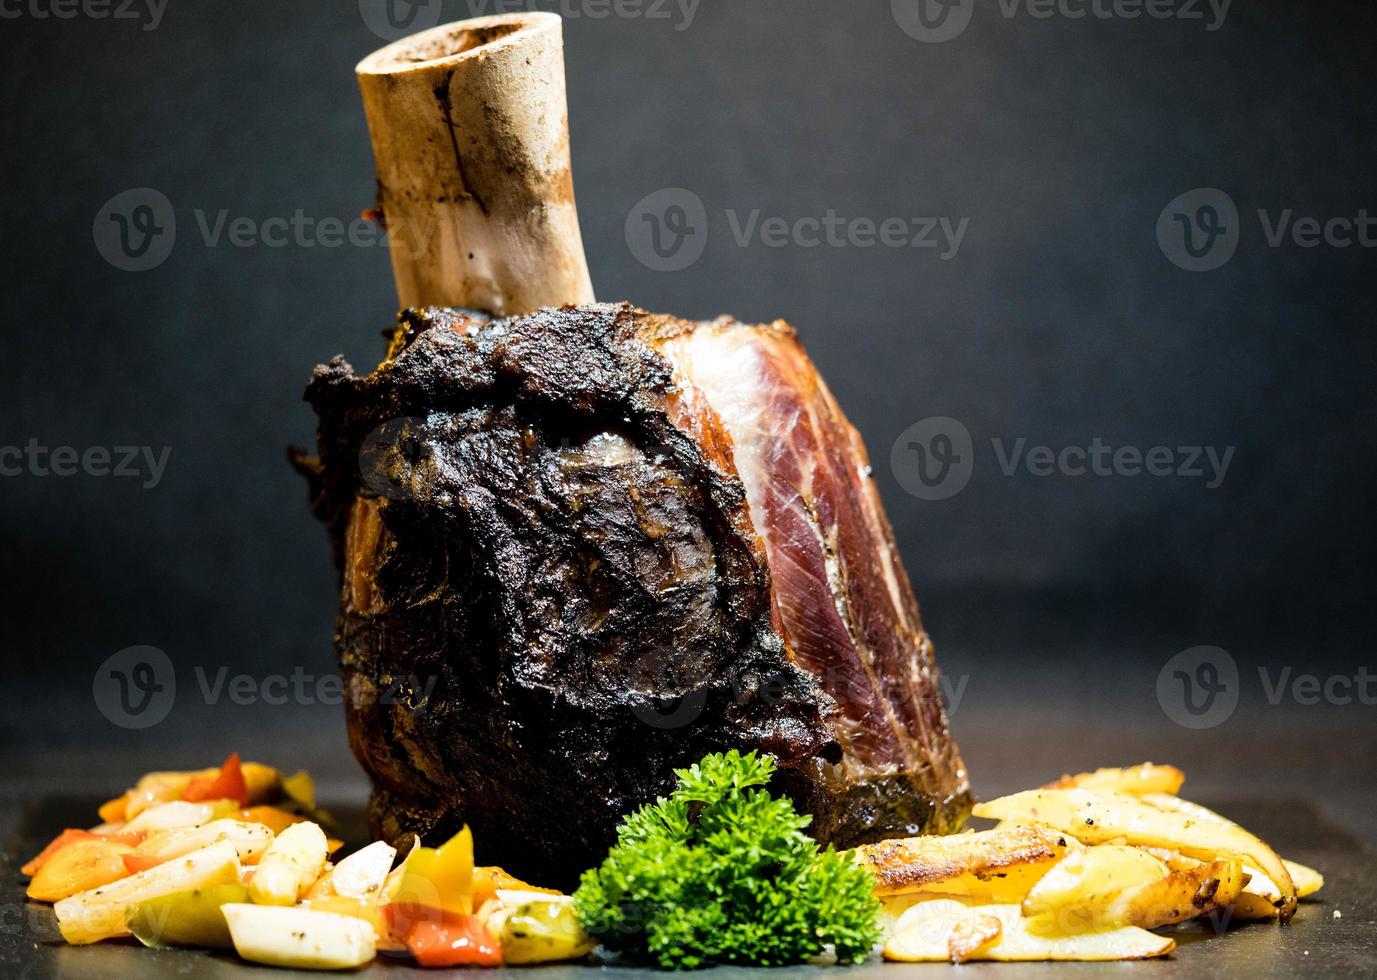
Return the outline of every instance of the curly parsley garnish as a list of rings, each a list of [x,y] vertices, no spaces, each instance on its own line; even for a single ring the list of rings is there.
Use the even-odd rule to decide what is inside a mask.
[[[823,850],[803,832],[812,818],[798,815],[789,799],[774,799],[764,788],[776,768],[773,757],[732,752],[707,756],[699,765],[675,772],[679,783],[671,795],[626,816],[618,830],[618,841],[600,867],[586,872],[573,898],[584,928],[607,948],[670,969],[691,969],[718,963],[758,966],[778,966],[802,962],[833,945],[839,963],[861,963],[880,937],[873,876],[831,847]]]

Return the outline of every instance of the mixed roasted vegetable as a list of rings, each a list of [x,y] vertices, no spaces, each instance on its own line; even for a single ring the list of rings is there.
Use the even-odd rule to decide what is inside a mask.
[[[678,772],[675,792],[623,820],[617,843],[572,896],[529,885],[494,867],[475,867],[473,838],[467,828],[436,847],[414,840],[404,856],[381,840],[340,858],[341,842],[327,836],[309,777],[231,758],[214,770],[148,773],[135,787],[100,808],[101,825],[64,831],[23,868],[33,900],[52,902],[63,938],[76,946],[129,935],[147,946],[232,949],[251,962],[298,968],[343,969],[364,966],[380,954],[409,957],[425,968],[522,965],[583,959],[599,947],[613,955],[677,970],[722,963],[768,966],[801,962],[825,953],[842,963],[861,962],[882,942],[885,959],[906,962],[987,960],[1101,960],[1157,957],[1172,952],[1174,939],[1155,930],[1207,916],[1221,929],[1231,921],[1292,918],[1298,901],[1322,887],[1320,873],[1280,857],[1269,846],[1228,819],[1176,796],[1184,776],[1170,765],[1098,770],[976,806],[975,815],[999,822],[989,831],[888,841],[841,853],[821,848],[804,833],[809,819],[766,790],[774,760],[730,751]]]
[[[415,842],[400,862],[392,845],[378,841],[336,861],[342,843],[327,836],[321,824],[328,816],[316,810],[311,780],[304,772],[286,778],[269,766],[243,762],[234,754],[219,769],[148,774],[130,791],[100,807],[103,823],[89,830],[67,829],[21,870],[30,878],[28,897],[53,904],[62,938],[76,946],[129,935],[152,948],[179,946],[235,950],[243,960],[295,968],[344,969],[366,965],[380,953],[408,956],[425,967],[485,966],[565,960],[586,955],[592,948],[568,896],[527,885],[497,868],[474,866],[473,838],[467,829],[435,848]]]

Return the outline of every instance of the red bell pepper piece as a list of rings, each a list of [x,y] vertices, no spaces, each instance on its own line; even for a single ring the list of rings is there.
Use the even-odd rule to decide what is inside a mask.
[[[412,903],[390,903],[383,908],[384,918],[391,933],[405,944],[419,965],[423,967],[452,967],[463,966],[494,967],[502,965],[501,945],[478,916],[454,913]]]
[[[121,858],[127,870],[131,875],[140,873],[164,862],[151,855],[145,854],[126,854]]]
[[[232,753],[226,760],[217,774],[212,777],[194,776],[183,793],[183,800],[191,802],[201,802],[209,800],[230,799],[237,801],[242,808],[248,805],[248,793],[238,753]]]

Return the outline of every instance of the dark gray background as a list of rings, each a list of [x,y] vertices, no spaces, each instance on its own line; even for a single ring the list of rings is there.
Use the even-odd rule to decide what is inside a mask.
[[[1372,768],[1372,705],[1271,703],[1255,669],[1348,676],[1374,659],[1374,547],[1373,250],[1267,246],[1255,210],[1330,218],[1377,207],[1376,7],[1363,3],[1238,0],[1217,32],[1201,21],[1005,17],[983,0],[962,36],[926,45],[899,30],[887,0],[705,0],[685,31],[666,19],[581,17],[566,22],[574,165],[585,238],[598,295],[684,315],[790,319],[863,434],[946,673],[963,686],[953,721],[979,789],[1034,782],[1063,768],[1190,750],[1220,788],[1266,779],[1320,789]],[[240,705],[202,693],[195,674],[329,673],[335,584],[327,547],[284,450],[312,439],[312,417],[299,396],[313,364],[340,351],[368,365],[394,312],[388,256],[382,248],[205,247],[194,214],[351,219],[372,202],[372,160],[353,76],[354,62],[379,45],[353,1],[172,0],[157,31],[121,20],[5,18],[4,140],[3,445],[172,447],[163,481],[22,476],[0,479],[5,672],[0,717],[12,793],[65,781],[116,790],[147,765],[210,764],[234,747],[318,768],[341,794],[360,789],[334,704]],[[989,447],[993,437],[1039,444],[1237,447],[1224,485],[1209,491],[1198,478],[1003,476]],[[818,217],[830,208],[848,217],[969,216],[971,229],[955,259],[913,249],[737,246],[725,212]],[[931,415],[958,418],[976,439],[975,478],[953,499],[926,503],[903,492],[889,467],[890,448],[904,428]],[[1174,725],[1156,698],[1157,673],[1175,653],[1203,643],[1226,648],[1241,668],[1242,705],[1224,724],[1200,733]],[[1243,215],[1238,253],[1221,270],[1192,275],[1166,261],[1154,229],[1167,202],[1198,186],[1227,190]],[[149,273],[116,270],[93,245],[92,219],[115,193],[156,187],[174,204],[180,236],[170,259]],[[711,215],[704,257],[679,273],[650,272],[629,251],[623,225],[638,200],[667,186],[692,189]],[[136,643],[164,649],[176,664],[177,704],[163,724],[138,732],[109,723],[91,689],[103,660]],[[466,1],[446,0],[448,20],[469,15]],[[1358,819],[1366,802],[1338,806]]]

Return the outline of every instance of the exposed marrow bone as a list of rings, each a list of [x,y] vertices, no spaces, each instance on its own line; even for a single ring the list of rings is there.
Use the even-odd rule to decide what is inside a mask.
[[[780,758],[783,788],[815,816],[814,835],[839,845],[958,827],[969,805],[965,773],[948,736],[928,646],[865,467],[864,451],[787,327],[689,323],[621,306],[568,307],[500,321],[462,310],[408,311],[384,366],[360,378],[341,359],[318,369],[307,395],[320,414],[320,462],[312,470],[317,513],[330,525],[344,574],[338,647],[349,690],[349,728],[354,751],[374,779],[374,828],[390,838],[473,825],[487,861],[570,879],[611,842],[620,816],[669,789],[674,768],[726,747],[769,752]]]
[[[392,258],[400,305],[473,307],[501,315],[524,313],[543,306],[592,302],[593,294],[583,251],[571,177],[561,22],[557,14],[533,12],[478,18],[444,26],[398,41],[363,60],[356,68],[377,165],[379,205],[393,241]]]

